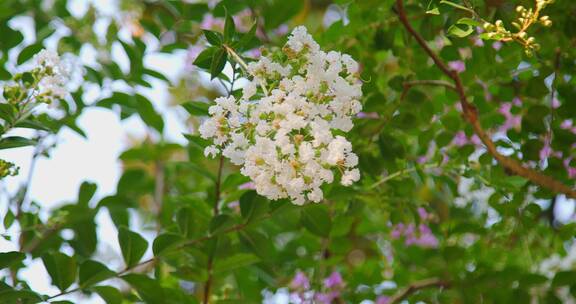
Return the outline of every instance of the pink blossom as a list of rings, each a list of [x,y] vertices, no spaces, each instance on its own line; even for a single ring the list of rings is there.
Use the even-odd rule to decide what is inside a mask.
[[[485,46],[484,45],[484,43],[482,39],[478,37],[474,37],[473,40],[474,46],[481,47]]]
[[[252,182],[247,182],[238,186],[238,190],[255,190],[256,188],[254,183]]]
[[[540,160],[544,160],[548,158],[549,158],[553,151],[550,145],[551,144],[550,141],[551,141],[549,136],[546,136],[545,140],[544,138],[544,144],[542,149],[540,150],[539,155]]]
[[[378,113],[374,112],[360,112],[357,114],[357,118],[362,119],[379,119],[379,117]]]
[[[565,120],[561,123],[560,128],[564,129],[568,129],[572,128],[573,121],[570,119],[566,119],[568,120]]]
[[[483,144],[480,138],[475,134],[470,138],[471,143],[477,146],[481,146]]]
[[[391,299],[389,298],[391,297],[385,296],[379,296],[376,301],[375,304],[390,304]]]
[[[432,233],[428,234],[421,235],[419,239],[417,244],[421,247],[426,248],[437,248],[438,246],[438,240]]]
[[[555,97],[554,97],[551,102],[551,107],[554,109],[556,109],[560,107],[560,105],[561,105],[559,100]]]
[[[508,102],[506,102],[501,105],[498,111],[504,116],[506,120],[502,126],[500,126],[499,131],[505,133],[509,130],[513,128],[519,128],[521,124],[522,119],[520,115],[513,115],[511,112],[512,107],[512,103]]]
[[[329,289],[334,288],[338,288],[343,287],[344,283],[342,277],[339,272],[335,271],[333,272],[332,272],[330,276],[324,280],[324,286]]]
[[[465,145],[469,142],[467,137],[464,131],[461,131],[457,132],[452,141],[452,144],[458,147],[464,146]]]
[[[497,51],[501,49],[503,45],[500,41],[497,41],[492,44],[492,48],[496,50]]]
[[[455,60],[457,61],[450,61],[448,64],[449,68],[456,72],[461,73],[465,71],[466,67],[464,62],[460,60]]]
[[[261,57],[262,53],[260,49],[261,48],[253,48],[255,49],[248,50],[246,53],[248,56],[254,59],[257,59]]]
[[[561,123],[560,128],[567,130],[568,130],[573,133],[576,134],[576,126],[573,125],[573,120],[571,119],[567,119],[569,120],[565,120]]]
[[[576,177],[576,167],[572,167],[570,164],[572,160],[572,156],[568,158],[564,159],[563,163],[567,171],[567,174],[569,178],[573,178]]]
[[[215,30],[222,30],[224,26],[224,21],[220,18],[216,18],[210,14],[209,14],[204,15],[204,16],[200,26],[202,29]]]
[[[330,291],[332,292],[324,293],[318,293],[314,296],[315,300],[315,302],[314,303],[331,304],[334,300],[340,296],[340,292],[336,291]]]
[[[393,239],[397,239],[401,237],[403,235],[404,225],[403,223],[398,223],[400,224],[395,225],[392,230],[391,232],[391,236]]]
[[[305,273],[301,272],[303,271],[298,271],[293,279],[290,284],[291,289],[301,289],[308,290],[310,287],[310,283],[308,278]]]
[[[187,51],[186,57],[186,64],[187,68],[191,69],[193,68],[193,64],[192,64],[196,59],[198,55],[202,52],[204,48],[200,46],[194,45],[190,47],[189,47]]]
[[[274,34],[278,36],[282,36],[286,35],[289,31],[289,28],[287,24],[281,24],[279,27],[273,30]]]
[[[406,225],[402,223],[400,223],[394,226],[390,234],[392,239],[398,239],[404,236],[404,244],[407,246],[415,245],[424,248],[434,248],[438,247],[439,241],[434,235],[432,231],[429,226],[424,223],[419,224],[417,227],[412,223]],[[424,208],[418,208],[418,213],[422,220],[423,221],[427,221],[430,216],[429,215]]]
[[[425,220],[428,219],[429,214],[428,213],[424,208],[420,207],[417,210],[418,213],[421,219]]]

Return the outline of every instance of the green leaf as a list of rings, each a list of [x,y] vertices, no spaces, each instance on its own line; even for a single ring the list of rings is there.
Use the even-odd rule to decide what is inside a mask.
[[[239,202],[241,214],[244,219],[248,223],[258,218],[267,212],[268,208],[268,201],[263,197],[257,194],[256,191],[250,190],[252,191],[248,191],[241,196]]]
[[[328,237],[330,233],[331,227],[332,225],[328,210],[326,205],[320,204],[313,204],[306,206],[302,209],[301,220],[302,225],[310,232],[316,235],[323,237]]]
[[[64,291],[75,282],[76,278],[77,270],[77,265],[75,259],[63,253],[58,252],[54,252],[45,254],[42,258],[44,265],[52,280],[52,284],[58,287],[60,291]]]
[[[213,46],[221,46],[224,40],[223,36],[219,33],[214,31],[208,30],[203,30],[204,36],[205,36],[207,41]]]
[[[20,128],[25,128],[39,130],[51,132],[53,131],[47,126],[43,124],[43,123],[36,120],[27,119],[25,120],[19,121],[15,126],[15,127]]]
[[[39,43],[35,44],[34,44],[27,46],[23,49],[22,50],[18,56],[17,60],[17,64],[20,65],[27,61],[31,58],[36,54],[40,52],[44,47]]]
[[[152,104],[147,98],[141,95],[137,94],[136,96],[137,105],[136,103],[138,113],[142,119],[147,125],[151,126],[155,129],[160,133],[162,133],[164,127],[164,123],[163,119],[161,115],[157,113]]]
[[[152,248],[155,256],[158,256],[176,248],[184,239],[180,235],[169,233],[165,233],[160,235],[154,240]]]
[[[222,49],[217,50],[212,58],[211,64],[210,67],[211,79],[215,78],[221,73],[225,66],[227,59],[227,52],[225,49],[221,48]]]
[[[234,39],[236,30],[235,24],[233,18],[228,14],[226,14],[225,21],[223,42],[228,43]]]
[[[108,286],[99,286],[91,288],[108,304],[121,304],[123,299],[123,297],[121,293],[116,288]]]
[[[214,235],[218,234],[222,232],[233,225],[233,222],[232,217],[226,214],[221,214],[215,217],[214,217],[210,223],[210,229],[209,229],[211,234]]]
[[[26,257],[24,253],[13,251],[9,252],[4,252],[0,253],[0,270],[6,268],[10,267],[14,265],[23,261]]]
[[[16,110],[13,105],[5,103],[0,103],[0,119],[1,119],[7,122],[12,122],[14,119],[16,114]]]
[[[215,47],[210,47],[204,50],[198,55],[193,64],[203,69],[209,70],[211,65],[212,59],[214,55],[219,48]]]
[[[558,272],[557,272],[552,281],[552,286],[557,287],[566,285],[570,285],[574,284],[575,281],[576,283],[576,271],[560,271]]]
[[[194,212],[192,208],[186,207],[181,209],[177,212],[176,219],[180,233],[185,236],[187,237],[191,236],[194,231]]]
[[[138,293],[142,299],[147,303],[154,304],[158,303],[159,304],[166,303],[165,298],[164,291],[157,281],[150,278],[144,275],[138,274],[129,274],[122,277],[122,279],[131,285]]]
[[[248,49],[255,43],[252,42],[257,41],[256,35],[257,25],[255,22],[247,33],[241,34],[241,36],[239,40],[235,43],[233,43],[233,46],[235,50],[239,50],[240,51]]]
[[[208,116],[208,110],[211,105],[211,103],[198,101],[188,101],[190,102],[183,103],[182,106],[187,112],[194,116]]]
[[[137,233],[131,231],[124,227],[121,227],[119,230],[118,237],[119,243],[125,263],[128,267],[132,266],[138,263],[141,259],[145,253],[148,247],[147,241],[141,236]]]
[[[116,273],[112,271],[104,265],[96,261],[88,260],[81,264],[79,272],[79,285],[83,288],[90,286],[107,279],[113,277]]]
[[[274,246],[272,241],[263,233],[258,231],[245,230],[239,232],[239,238],[242,244],[248,248],[252,252],[256,255],[260,257],[264,260],[269,260],[274,253]]]
[[[7,230],[11,227],[14,222],[15,218],[15,216],[11,210],[9,209],[8,209],[4,217],[3,222],[4,228]]]
[[[469,35],[473,32],[475,27],[481,26],[480,22],[470,18],[460,18],[456,23],[456,24],[451,25],[448,30],[448,35],[453,36],[455,36],[461,38],[465,37]],[[459,27],[463,25],[463,28]]]
[[[43,302],[41,296],[36,293],[30,290],[20,290],[9,289],[5,290],[0,290],[0,300],[4,303],[8,304],[17,303],[30,304]]]
[[[426,14],[435,15],[440,15],[440,11],[439,11],[438,7],[434,6],[433,8],[427,10],[426,13]]]
[[[14,30],[8,26],[8,22],[4,21],[0,23],[0,35],[3,37],[0,40],[0,48],[5,51],[9,50],[22,42],[24,38],[23,34],[19,31]],[[12,10],[5,10],[9,14],[4,16],[9,18]],[[15,3],[13,2],[5,2],[8,5]],[[3,7],[3,11],[4,9],[7,7]]]
[[[78,197],[78,204],[87,206],[89,202],[93,197],[97,189],[97,185],[95,183],[87,182],[83,182],[80,187]]]
[[[16,136],[9,136],[11,137],[6,137],[1,139],[0,142],[0,150],[5,149],[9,149],[23,147],[32,145],[36,145],[36,141],[22,137]]]
[[[216,260],[214,268],[214,273],[224,273],[239,268],[243,268],[258,262],[260,261],[260,258],[252,254],[240,253],[224,259]]]

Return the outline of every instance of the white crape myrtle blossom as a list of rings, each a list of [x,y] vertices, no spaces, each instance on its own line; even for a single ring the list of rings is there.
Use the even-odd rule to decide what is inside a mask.
[[[308,201],[321,202],[324,194],[320,188],[324,183],[333,183],[336,172],[341,175],[341,185],[349,186],[360,179],[360,172],[356,167],[359,159],[352,149],[352,144],[343,136],[334,134],[348,132],[353,126],[352,118],[361,110],[361,82],[358,76],[359,66],[350,56],[333,51],[323,52],[304,27],[300,26],[294,29],[283,49],[262,57],[257,61],[247,65],[253,80],[244,87],[240,98],[228,97],[217,98],[214,105],[209,108],[210,117],[198,129],[203,138],[212,140],[213,144],[205,149],[205,155],[213,157],[220,153],[236,165],[242,166],[241,173],[251,178],[258,193],[270,199],[289,198],[294,203],[300,205]]]
[[[69,67],[63,63],[57,53],[52,51],[43,49],[39,53],[35,55],[35,61],[42,74],[42,77],[38,84],[39,90],[39,95],[49,102],[59,99],[63,99],[68,92],[66,85],[70,74]]]

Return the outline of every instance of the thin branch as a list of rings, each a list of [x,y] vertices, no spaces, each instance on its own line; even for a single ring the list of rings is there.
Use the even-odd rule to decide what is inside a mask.
[[[255,77],[254,75],[250,74],[248,67],[248,66],[244,60],[235,52],[235,50],[228,46],[224,44],[223,46],[226,50],[229,55],[244,69],[247,74],[253,76],[251,77]],[[269,93],[264,82],[263,83],[262,79],[258,78],[259,82],[260,85],[265,95],[269,95]]]
[[[400,100],[404,100],[408,92],[412,87],[417,86],[442,86],[447,88],[453,91],[457,91],[455,86],[450,83],[446,81],[440,80],[415,80],[413,81],[407,81],[403,83],[403,90]]]
[[[154,197],[154,201],[156,205],[158,215],[160,213],[163,205],[163,200],[165,188],[165,164],[161,161],[156,161],[155,166],[155,184]]]
[[[495,144],[480,124],[476,107],[468,101],[461,79],[456,71],[452,70],[433,52],[424,39],[411,25],[406,15],[403,4],[403,0],[396,0],[396,7],[399,18],[406,29],[416,40],[440,70],[454,82],[457,93],[458,93],[464,117],[472,127],[477,136],[481,139],[487,150],[498,162],[504,169],[511,173],[525,178],[535,184],[543,187],[555,193],[564,193],[567,197],[576,198],[576,190],[553,178],[528,167],[516,160],[503,155],[498,151]]]
[[[435,168],[439,168],[441,165],[440,161],[439,163],[424,164],[426,165],[412,167],[400,170],[386,176],[370,186],[370,190],[371,189],[378,187],[378,186],[398,177],[400,177],[413,172],[420,169],[421,170],[431,169]]]
[[[443,288],[447,288],[450,284],[446,281],[436,278],[431,278],[429,279],[422,280],[413,283],[404,289],[400,290],[389,299],[388,303],[393,304],[402,302],[404,300],[414,293],[422,289],[430,288],[434,287]]]
[[[153,262],[163,256],[160,254],[148,259],[129,267],[127,267],[121,271],[118,272],[114,275],[107,279],[115,278],[119,277],[126,273],[131,271],[144,265]],[[190,240],[182,243],[174,248],[174,251],[180,250],[214,238],[216,235],[209,234],[196,239]],[[247,222],[238,224],[226,229],[219,234],[220,235],[239,231],[243,229],[248,226]],[[82,286],[77,288],[71,289],[49,297],[48,299],[52,299],[68,294],[79,291],[83,288],[87,288],[86,286]],[[269,218],[276,212],[283,208],[278,208],[264,215],[255,221],[265,220]],[[166,253],[173,252],[172,250],[170,251],[166,251]]]

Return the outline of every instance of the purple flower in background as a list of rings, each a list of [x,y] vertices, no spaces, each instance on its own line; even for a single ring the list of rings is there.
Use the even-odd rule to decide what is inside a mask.
[[[287,24],[281,24],[279,27],[273,30],[273,33],[278,36],[283,36],[289,33],[289,28]]]
[[[255,190],[255,184],[252,182],[247,182],[238,186],[238,190]]]
[[[376,300],[375,304],[390,304],[391,299],[389,298],[391,297],[385,296],[379,296]]]
[[[329,289],[336,288],[340,288],[344,286],[344,282],[340,273],[336,271],[335,271],[331,273],[331,275],[324,280],[324,286]]]
[[[193,63],[196,59],[197,57],[204,49],[203,47],[195,45],[192,46],[187,49],[186,60],[186,67],[189,69],[193,69]]]
[[[553,151],[550,144],[551,144],[551,141],[549,136],[546,136],[544,140],[544,144],[542,149],[540,150],[539,155],[540,160],[544,160],[550,157],[551,156]]]
[[[479,47],[483,47],[484,45],[484,43],[482,39],[478,37],[475,37],[473,38],[474,46]]]
[[[417,211],[421,219],[424,220],[428,219],[429,215],[427,211],[424,208],[420,207],[417,210]]]
[[[512,104],[507,102],[501,105],[498,111],[502,114],[507,117],[510,115],[512,115],[511,114],[510,110],[511,112]]]
[[[475,134],[470,138],[470,142],[473,143],[473,144],[478,146],[482,145],[482,142],[480,138]]]
[[[205,14],[200,26],[202,29],[215,30],[222,30],[224,26],[224,21],[220,18],[216,18],[210,14]]]
[[[310,288],[310,283],[308,278],[305,273],[301,272],[303,271],[298,271],[293,279],[290,284],[291,289],[302,289],[306,290]]]
[[[572,119],[569,119],[565,120],[561,123],[560,128],[567,130],[568,130],[573,133],[576,134],[576,126],[573,125],[573,121]]]
[[[497,41],[492,44],[492,48],[496,50],[497,51],[498,51],[502,48],[503,44],[499,41]]]
[[[400,223],[396,225],[395,224],[391,232],[391,236],[393,239],[397,239],[401,237],[403,234],[404,228],[404,224],[402,223]]]
[[[246,54],[250,57],[254,59],[257,59],[261,57],[262,53],[260,49],[261,48],[255,48],[246,52]]]
[[[449,68],[456,72],[461,73],[465,71],[466,67],[464,62],[460,60],[455,60],[457,61],[450,61],[448,64]]]
[[[465,145],[469,142],[467,137],[464,131],[461,131],[457,132],[452,141],[452,144],[458,147],[464,146]]]
[[[334,300],[340,296],[340,293],[336,291],[330,291],[332,292],[324,293],[319,293],[315,294],[314,299],[315,300],[314,303],[331,304]]]
[[[556,109],[560,107],[560,105],[561,105],[559,100],[555,97],[554,97],[551,102],[551,107],[554,109]]]
[[[512,103],[508,102],[506,102],[501,105],[498,111],[503,115],[506,119],[504,123],[499,129],[500,132],[506,133],[509,129],[516,128],[520,127],[522,119],[523,118],[519,115],[513,115],[511,112],[512,107]]]
[[[378,113],[374,112],[360,112],[357,114],[357,118],[362,119],[379,119],[379,117]]]
[[[439,242],[432,232],[430,228],[425,222],[430,218],[430,214],[423,208],[418,208],[417,212],[422,221],[417,227],[414,223],[406,224],[401,223],[394,225],[390,234],[392,239],[398,239],[404,236],[404,244],[407,246],[413,245],[418,246],[424,248],[434,248],[438,247]]]
[[[513,105],[517,106],[521,106],[522,104],[522,100],[518,97],[514,97],[512,101]]]
[[[563,163],[567,171],[569,178],[573,178],[576,177],[576,167],[572,167],[570,164],[571,160],[572,162],[572,157],[570,157],[565,159],[564,159]]]
[[[566,119],[568,120],[565,120],[561,123],[560,128],[564,129],[568,129],[572,128],[572,125],[573,123],[571,119]]]
[[[436,237],[433,234],[429,233],[430,234],[425,234],[420,236],[417,243],[420,247],[427,248],[437,248],[438,246],[438,241]]]

